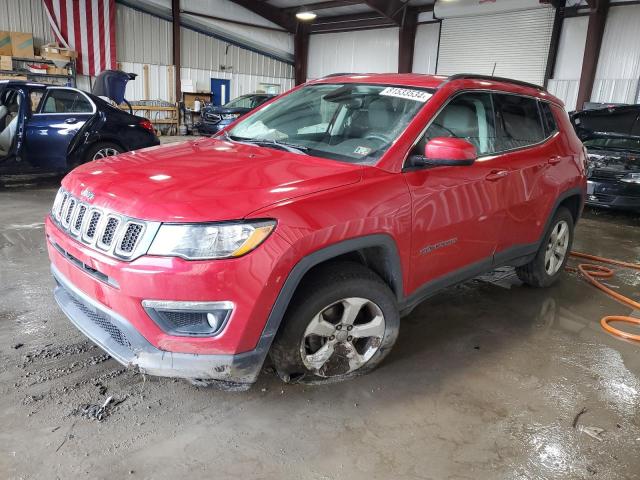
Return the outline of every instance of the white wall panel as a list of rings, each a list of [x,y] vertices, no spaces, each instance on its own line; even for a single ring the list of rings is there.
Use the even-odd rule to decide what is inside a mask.
[[[340,72],[367,73],[397,72],[398,64],[398,28],[379,29],[349,32],[319,34],[311,35],[309,45],[308,79],[319,78],[328,74]]]
[[[553,78],[548,81],[548,91],[561,99],[565,104],[566,109],[570,111],[576,108],[577,97],[587,34],[588,18],[587,16],[567,18],[564,20],[560,39]]]
[[[231,98],[256,91],[260,83],[277,84],[281,86],[281,92],[285,92],[294,86],[294,80],[290,78],[281,78],[262,75],[251,75],[183,67],[181,71],[181,78],[193,80],[199,90],[210,90],[210,78],[222,78],[231,80]],[[161,100],[170,101],[173,84],[169,78],[169,67],[165,65],[149,65],[149,100]],[[145,100],[144,91],[144,63],[122,62],[121,66],[123,70],[138,74],[138,79],[128,82],[125,96],[129,100]]]
[[[491,75],[495,64],[495,75],[541,84],[543,83],[554,17],[554,9],[547,7],[523,11],[486,15],[443,19],[441,28],[440,51],[437,73],[447,75],[459,73],[473,73]]]
[[[640,76],[640,5],[610,7],[599,57],[591,100],[597,102],[634,103],[638,100],[638,80]]]
[[[413,66],[412,70],[414,73],[431,74],[435,74],[438,55],[438,48],[440,29],[440,23],[430,23],[417,26],[414,49]]]
[[[44,10],[42,0],[0,0],[0,30],[9,31],[29,32],[34,34],[34,46],[39,47],[44,44],[53,41],[54,38]]]

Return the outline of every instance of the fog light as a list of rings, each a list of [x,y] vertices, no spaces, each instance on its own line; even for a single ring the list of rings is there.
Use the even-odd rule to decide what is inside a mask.
[[[169,334],[179,336],[212,336],[217,334],[223,329],[233,310],[234,304],[228,301],[218,302],[196,302],[164,301],[144,300],[142,304],[148,314],[162,330]]]

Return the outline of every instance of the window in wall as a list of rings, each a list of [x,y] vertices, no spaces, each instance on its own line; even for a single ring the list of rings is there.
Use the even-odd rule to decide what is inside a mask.
[[[53,89],[48,91],[42,111],[42,113],[92,113],[93,109],[91,103],[87,100],[85,96],[80,93],[73,90],[57,89]]]
[[[427,141],[437,137],[454,137],[466,140],[474,145],[479,156],[495,152],[495,140],[496,140],[492,106],[490,94],[482,92],[470,92],[461,94],[453,98],[435,118],[427,130],[425,136],[419,144],[419,148],[424,152],[424,146]]]
[[[529,146],[541,142],[546,137],[538,108],[538,101],[534,99],[517,95],[503,94],[494,94],[494,106],[496,113],[497,151],[505,151]]]

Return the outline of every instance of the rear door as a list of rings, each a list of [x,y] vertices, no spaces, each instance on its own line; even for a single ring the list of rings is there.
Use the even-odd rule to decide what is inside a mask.
[[[36,113],[32,114],[27,123],[25,147],[29,159],[34,166],[42,169],[59,171],[67,169],[67,157],[69,146],[72,140],[85,123],[96,113],[96,107],[87,95],[76,89],[61,87],[50,87],[46,92],[40,103]]]
[[[557,189],[547,183],[548,179],[553,177],[554,171],[563,159],[560,155],[557,131],[549,104],[530,97],[504,93],[494,93],[493,97],[496,116],[496,148],[499,153],[495,161],[499,168],[509,172],[505,179],[501,200],[505,208],[504,222],[501,226],[496,255],[499,262],[501,253],[508,257],[518,253],[518,249],[526,250],[539,239],[543,231],[547,217],[557,195]],[[564,177],[558,175],[558,182]]]

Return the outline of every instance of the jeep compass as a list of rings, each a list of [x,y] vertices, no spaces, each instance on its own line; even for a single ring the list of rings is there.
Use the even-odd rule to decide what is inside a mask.
[[[548,287],[563,273],[586,192],[585,152],[560,101],[538,86],[505,79],[467,75],[447,77],[410,74],[353,75],[330,76],[301,86],[249,113],[212,138],[135,151],[81,165],[65,177],[45,224],[57,303],[72,322],[88,337],[123,364],[150,374],[221,383],[231,388],[247,388],[255,381],[268,354],[282,380],[315,383],[333,381],[365,373],[379,365],[397,338],[401,318],[435,292],[501,266],[512,265],[525,285]]]

